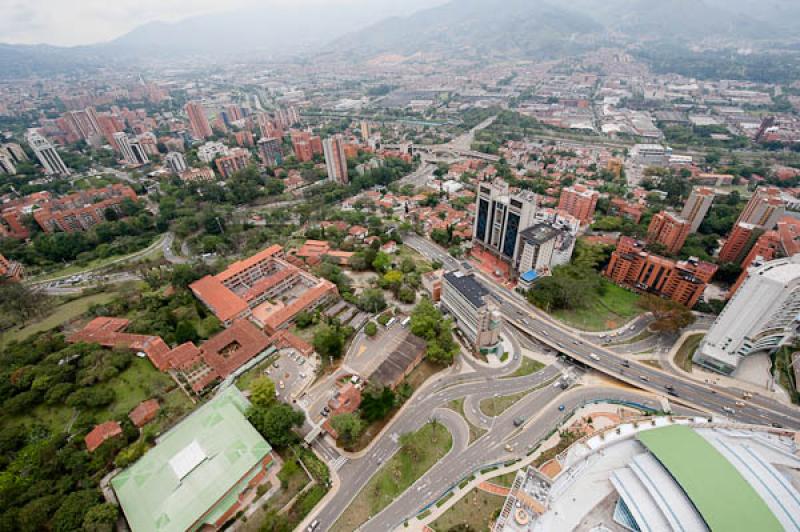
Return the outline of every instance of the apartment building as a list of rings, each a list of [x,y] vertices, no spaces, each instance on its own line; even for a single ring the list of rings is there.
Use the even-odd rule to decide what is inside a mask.
[[[586,225],[592,222],[598,199],[599,199],[599,193],[580,184],[563,189],[560,196],[558,208],[566,212],[580,220],[582,224]]]
[[[237,172],[245,169],[249,164],[250,158],[251,156],[249,151],[238,147],[231,149],[227,155],[220,157],[215,160],[215,166],[223,179],[227,179]]]
[[[694,306],[702,295],[717,269],[717,266],[694,258],[687,261],[674,261],[660,256],[645,252],[643,243],[629,237],[622,237],[603,274],[617,284],[642,292],[652,293],[672,300],[690,308]]]
[[[708,212],[713,202],[715,194],[713,189],[708,187],[694,187],[681,213],[681,217],[689,223],[689,233],[695,233],[698,229]]]
[[[678,253],[683,246],[690,232],[690,223],[686,220],[676,214],[665,211],[661,211],[652,218],[647,230],[647,239],[648,243],[657,243],[663,245],[667,253],[674,255]]]

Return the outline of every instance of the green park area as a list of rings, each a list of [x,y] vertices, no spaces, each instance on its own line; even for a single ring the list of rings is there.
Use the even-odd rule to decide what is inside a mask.
[[[452,436],[442,424],[435,421],[427,424],[414,433],[407,433],[400,436],[400,449],[370,480],[358,494],[347,509],[331,529],[334,532],[348,532],[354,530],[386,507],[397,497],[423,475],[452,448]]]
[[[602,292],[594,292],[587,294],[586,300],[583,305],[577,308],[557,310],[552,314],[558,319],[573,327],[590,331],[609,330],[619,328],[643,311],[637,304],[640,296],[630,291],[603,280],[602,285]]]
[[[37,333],[49,330],[71,321],[86,313],[92,305],[109,303],[118,295],[114,292],[104,292],[71,299],[61,304],[50,305],[51,311],[25,325],[19,325],[5,331],[0,337],[0,346],[13,341],[21,341]]]
[[[538,372],[546,366],[544,364],[536,360],[523,356],[519,367],[512,373],[505,378],[510,378],[526,376]]]
[[[429,526],[437,532],[446,532],[453,529],[458,530],[486,531],[499,514],[506,498],[497,495],[491,494],[475,488],[465,495]]]

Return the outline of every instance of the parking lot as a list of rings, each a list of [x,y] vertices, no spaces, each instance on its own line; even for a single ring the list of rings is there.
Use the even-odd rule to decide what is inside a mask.
[[[274,381],[278,399],[291,404],[315,378],[315,363],[291,348],[279,350],[279,358],[264,370],[264,374],[270,377]]]

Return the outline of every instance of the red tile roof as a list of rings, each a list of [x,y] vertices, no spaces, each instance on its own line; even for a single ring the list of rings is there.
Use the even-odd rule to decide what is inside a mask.
[[[157,399],[150,399],[142,402],[129,413],[129,418],[136,427],[141,427],[154,419],[159,411],[160,407]]]
[[[319,284],[307,290],[284,308],[268,317],[265,324],[265,328],[269,331],[276,331],[284,324],[289,321],[297,314],[313,303],[329,294],[338,294],[335,284],[323,279]]]
[[[246,302],[222,284],[222,283],[217,277],[207,276],[190,285],[190,287],[197,297],[210,307],[215,314],[221,321],[225,322],[235,318],[248,310],[248,306]]]
[[[265,259],[278,255],[282,252],[283,248],[279,245],[276,244],[246,259],[231,264],[226,270],[215,276],[220,283],[254,266]]]
[[[88,433],[84,440],[88,451],[92,452],[109,439],[122,434],[122,429],[119,423],[115,421],[107,421],[94,427],[92,431]]]

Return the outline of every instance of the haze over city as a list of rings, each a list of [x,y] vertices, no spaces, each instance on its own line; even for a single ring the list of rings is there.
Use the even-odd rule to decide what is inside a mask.
[[[65,2],[0,0],[0,485],[0,530],[177,532],[201,530],[288,531],[585,532],[644,530],[800,531],[800,4],[793,0],[503,0],[286,0]]]

